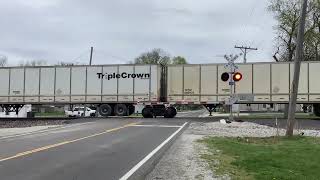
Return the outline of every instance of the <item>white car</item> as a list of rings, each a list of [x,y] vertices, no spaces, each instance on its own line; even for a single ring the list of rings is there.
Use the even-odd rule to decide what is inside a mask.
[[[86,111],[84,111],[85,108],[83,107],[75,107],[74,106],[73,111],[67,110],[65,111],[65,115],[68,117],[92,117],[96,116],[96,110],[93,110],[87,107],[86,107]]]

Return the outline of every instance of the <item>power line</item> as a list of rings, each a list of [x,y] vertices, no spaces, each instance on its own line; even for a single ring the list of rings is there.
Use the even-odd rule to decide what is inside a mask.
[[[247,60],[246,56],[250,49],[251,50],[259,50],[256,48],[252,48],[249,46],[250,47],[244,46],[239,47],[241,46],[235,46],[235,48],[237,48],[241,50],[243,52],[244,56],[244,63],[248,62],[247,61]]]
[[[120,60],[126,62],[128,61],[127,58],[122,57],[113,55],[109,53],[106,53],[106,52],[95,49],[95,52],[101,54],[105,55],[106,56],[112,57],[112,58]]]
[[[82,53],[77,57],[72,60],[72,62],[77,60],[85,55],[89,54],[88,53],[88,50],[87,50]]]

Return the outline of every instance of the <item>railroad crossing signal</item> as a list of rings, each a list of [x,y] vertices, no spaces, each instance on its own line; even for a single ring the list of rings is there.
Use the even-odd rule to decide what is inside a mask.
[[[242,75],[240,72],[235,72],[230,74],[234,74],[232,76],[232,81],[230,78],[230,76],[228,72],[225,72],[221,74],[221,80],[225,82],[229,80],[230,80],[230,82],[237,82],[241,80],[243,76]],[[234,85],[234,83],[231,84],[229,83],[230,85]]]
[[[223,74],[222,72],[221,79],[221,80],[225,82],[229,80],[229,73],[225,72]]]
[[[236,82],[241,80],[242,78],[242,74],[239,72],[235,72],[233,75],[233,80]]]

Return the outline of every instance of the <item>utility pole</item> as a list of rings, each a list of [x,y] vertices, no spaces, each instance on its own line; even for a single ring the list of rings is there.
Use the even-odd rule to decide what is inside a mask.
[[[294,66],[294,74],[292,83],[291,87],[290,99],[289,106],[287,123],[286,136],[293,136],[293,130],[295,122],[295,115],[297,96],[299,83],[300,69],[301,61],[303,58],[303,47],[304,37],[305,25],[307,6],[307,0],[302,0],[302,3],[300,16],[298,33],[297,42],[297,48],[295,53]]]
[[[234,63],[235,61],[239,56],[237,55],[225,55],[224,57],[227,61],[229,63],[224,66],[225,68],[229,68],[229,79],[230,95],[229,99],[226,101],[230,108],[229,121],[233,121],[234,120],[233,113],[233,105],[237,100],[234,93],[235,83],[235,81],[233,79],[233,75],[238,68],[238,66]]]
[[[93,51],[93,47],[91,47],[90,54],[90,58],[89,65],[91,66],[92,65],[92,61]]]
[[[242,57],[244,57],[244,61],[242,62],[246,63],[247,61],[246,56],[249,51],[247,50],[259,50],[256,48],[252,48],[249,46],[250,47],[243,46],[239,47],[241,46],[236,46],[234,47],[239,49],[243,52],[244,56]]]

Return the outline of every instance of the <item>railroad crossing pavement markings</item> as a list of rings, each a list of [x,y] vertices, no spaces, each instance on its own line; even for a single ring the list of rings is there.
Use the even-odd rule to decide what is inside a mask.
[[[35,153],[50,149],[64,145],[72,143],[86,139],[98,136],[115,131],[125,128],[135,125],[136,125],[140,122],[136,122],[134,123],[130,123],[123,126],[118,127],[106,130],[102,132],[94,134],[80,138],[72,140],[66,141],[65,141],[58,143],[50,145],[45,146],[27,151],[22,152],[15,155],[4,158],[1,158],[0,156],[0,162],[6,161],[12,159],[14,159],[20,157],[29,155]]]
[[[57,127],[54,127],[42,130],[35,131],[23,133],[12,135],[4,136],[0,137],[0,140],[11,138],[19,137],[23,136],[36,134],[48,132],[52,132],[52,131],[64,129],[72,127],[86,125],[96,123],[94,122],[85,122],[85,123],[69,124],[65,126],[61,126],[61,125]]]
[[[24,156],[31,155],[31,154],[43,151],[57,147],[68,144],[83,140],[101,135],[119,130],[124,128],[131,127],[150,127],[169,128],[179,128],[176,132],[171,135],[167,140],[160,145],[156,148],[161,148],[159,146],[163,145],[179,132],[187,123],[186,121],[182,126],[176,125],[163,125],[155,124],[157,125],[143,124],[139,124],[142,122],[137,122],[133,123],[130,123],[123,126],[118,127],[106,130],[102,132],[93,134],[91,135],[75,139],[49,145],[18,153],[15,155],[7,157],[4,158],[0,157],[0,162],[6,161],[12,159],[18,158]],[[17,136],[18,137],[19,136],[33,134],[38,132],[33,132],[35,133],[29,133],[18,135]],[[60,127],[58,128],[54,128],[51,130],[66,128],[64,127]],[[45,130],[43,131],[39,131],[38,133],[49,131],[50,130]],[[10,138],[8,137],[3,137],[6,138]],[[11,137],[17,137],[13,136]],[[85,124],[87,123],[82,123]]]
[[[167,125],[149,125],[137,124],[135,125],[131,125],[131,127],[161,127],[176,128],[180,128],[181,126]]]
[[[146,156],[137,164],[124,175],[119,179],[122,180],[126,180],[128,179],[142,166],[150,159],[164,146],[182,130],[188,123],[189,122],[185,122],[182,126],[177,126],[180,128],[177,130],[170,136],[158,146]],[[166,126],[156,125],[155,126],[151,126],[151,127],[157,127],[156,126],[160,127],[164,127]],[[150,127],[150,126],[144,125],[141,126],[149,127]],[[132,125],[135,126],[140,126],[138,125]]]

